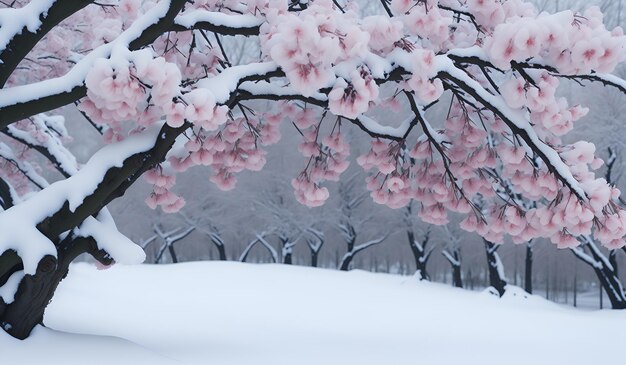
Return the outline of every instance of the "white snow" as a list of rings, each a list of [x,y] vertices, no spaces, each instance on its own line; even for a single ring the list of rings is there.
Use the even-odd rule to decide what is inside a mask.
[[[251,28],[260,26],[263,22],[263,20],[251,14],[244,14],[240,15],[234,14],[228,14],[203,10],[190,10],[176,17],[174,23],[182,26],[186,28],[193,28],[198,23],[205,22],[217,26],[223,26],[235,28]]]
[[[219,74],[213,77],[209,77],[198,82],[198,87],[207,89],[212,92],[215,97],[217,103],[223,104],[228,101],[231,95],[245,78],[257,75],[260,76],[267,75],[280,69],[274,61],[270,62],[263,62],[234,66],[226,69]]]
[[[6,304],[10,304],[14,301],[14,297],[20,283],[24,276],[24,271],[20,270],[12,274],[4,285],[0,287],[0,297]]]
[[[125,340],[111,337],[98,336],[78,335],[59,332],[38,326],[33,332],[30,338],[26,341],[16,340],[0,329],[0,346],[3,364],[8,364],[12,363],[29,365],[52,364],[75,365],[109,365],[113,364],[128,365],[140,364],[161,365],[181,364],[180,363],[154,353],[147,349]]]
[[[30,32],[36,32],[41,25],[40,16],[45,15],[57,0],[33,0],[23,7],[15,9],[13,8],[5,8],[0,10],[0,50],[4,50],[14,37],[22,32],[25,27]]]
[[[121,167],[125,159],[133,155],[150,149],[154,144],[159,132],[161,124],[150,127],[143,132],[131,136],[121,142],[105,146],[93,155],[83,168],[68,179],[59,181],[47,187],[20,204],[0,213],[0,229],[3,233],[0,237],[0,253],[11,249],[15,250],[23,261],[26,274],[34,274],[41,258],[46,255],[56,256],[57,251],[53,243],[37,229],[36,225],[59,210],[65,202],[69,203],[70,210],[74,211],[83,201],[86,197],[93,193],[111,167]],[[136,263],[141,262],[144,253],[128,240],[121,240],[120,235],[115,235],[119,240],[115,243],[108,243],[110,249],[115,247],[114,252],[110,252],[115,260],[121,262]],[[105,237],[111,237],[113,229],[101,230],[94,232],[91,225],[90,232],[94,234],[94,238]],[[127,243],[129,247],[121,250],[122,243]]]
[[[527,294],[514,286],[502,300],[489,294],[456,289],[442,284],[418,282],[413,278],[357,271],[342,272],[285,265],[259,265],[228,262],[201,262],[171,265],[115,266],[107,271],[99,271],[86,263],[73,265],[69,276],[61,285],[46,313],[44,324],[57,330],[86,334],[119,337],[183,364],[255,365],[414,364],[566,364],[570,365],[616,363],[626,335],[620,323],[626,322],[626,311],[583,311],[561,306]],[[39,328],[31,339],[19,343],[1,333],[0,344],[4,359],[18,358],[23,363],[37,363],[44,356],[51,363],[66,363],[66,357],[88,356],[89,363],[107,356],[116,356],[115,364],[159,364],[152,354],[120,340],[63,334]]]

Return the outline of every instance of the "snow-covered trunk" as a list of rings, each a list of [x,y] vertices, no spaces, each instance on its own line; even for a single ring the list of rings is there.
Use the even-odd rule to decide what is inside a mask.
[[[572,250],[576,258],[588,265],[592,267],[601,285],[601,289],[605,291],[613,309],[626,309],[626,294],[623,286],[615,268],[611,265],[610,260],[603,254],[592,240],[586,238],[581,246]]]
[[[42,321],[45,310],[61,280],[65,278],[68,272],[69,265],[75,258],[84,253],[92,253],[95,258],[104,265],[112,264],[111,260],[104,251],[98,250],[96,242],[92,238],[68,237],[58,244],[58,259],[48,255],[41,260],[34,275],[25,275],[20,282],[12,302],[6,304],[0,297],[0,326],[13,337],[20,339],[24,339],[28,337],[34,327]],[[18,270],[13,275],[19,275]]]
[[[70,262],[83,253],[88,253],[104,264],[111,263],[108,253],[97,249],[101,244],[110,245],[106,242],[97,242],[92,238],[75,237],[71,233],[62,239],[64,233],[80,227],[89,220],[96,221],[95,217],[113,200],[123,195],[128,188],[146,171],[156,164],[162,161],[176,139],[188,126],[177,128],[163,127],[159,133],[159,137],[151,148],[132,154],[124,159],[121,165],[108,167],[100,178],[96,189],[82,199],[82,203],[72,209],[67,201],[55,211],[50,211],[45,219],[36,225],[38,231],[55,245],[56,259],[51,255],[44,256],[39,260],[35,274],[25,275],[20,281],[12,303],[0,305],[0,326],[9,334],[20,339],[28,337],[33,328],[41,321],[45,308],[52,298],[59,283],[66,275]],[[0,257],[0,286],[5,285],[8,279],[25,268],[22,259],[11,250],[6,250]],[[46,209],[47,204],[33,204],[39,199],[46,200],[49,196],[49,190],[45,189],[29,198],[32,209]],[[82,184],[84,175],[69,178],[50,187],[55,189]],[[90,161],[83,169],[88,169],[91,164],[98,166],[105,160],[94,157],[95,162]],[[101,151],[103,155],[116,152],[113,146],[111,150]],[[21,207],[21,203],[3,213],[10,214],[11,209]],[[97,177],[92,175],[90,179]]]
[[[347,246],[347,250],[346,254],[342,257],[339,267],[340,270],[344,271],[348,271],[352,262],[354,255],[355,254],[354,249],[356,238],[356,236],[352,236],[354,237],[346,241]]]
[[[507,283],[502,263],[497,252],[499,245],[492,243],[488,241],[484,240],[486,254],[488,267],[489,279],[489,285],[495,289],[501,297],[504,294]]]
[[[282,263],[285,264],[292,264],[293,262],[293,250],[292,245],[288,238],[286,237],[280,237],[280,241],[282,249]]]
[[[419,273],[420,280],[430,280],[430,277],[428,273],[426,268],[428,260],[428,256],[426,251],[424,245],[420,245],[415,239],[415,235],[412,229],[407,229],[407,235],[412,254],[413,254],[416,266],[416,273]],[[427,237],[425,241],[429,240]]]
[[[459,288],[463,288],[463,283],[461,269],[461,254],[459,246],[455,245],[450,249],[443,249],[442,254],[451,265],[452,273],[452,285]]]
[[[533,249],[532,242],[528,242],[526,246],[525,267],[525,273],[524,288],[528,293],[532,294],[533,290],[532,283],[532,277],[533,255]]]
[[[617,250],[611,250],[609,253],[609,262],[616,276],[619,276],[618,264],[617,259]]]
[[[319,254],[325,242],[325,237],[322,231],[319,231],[311,227],[307,230],[312,237],[308,237],[306,240],[307,245],[309,248],[311,256],[311,267],[318,267]]]

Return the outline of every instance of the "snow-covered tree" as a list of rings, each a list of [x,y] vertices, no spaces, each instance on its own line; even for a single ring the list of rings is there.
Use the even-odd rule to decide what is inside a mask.
[[[147,240],[142,247],[144,250],[151,242],[159,242],[161,246],[157,249],[154,261],[154,263],[163,263],[164,253],[168,252],[170,256],[171,262],[175,263],[179,262],[178,256],[175,249],[175,243],[182,240],[194,231],[195,226],[183,227],[178,227],[166,232],[160,224],[155,223],[152,226],[155,235]]]
[[[317,267],[319,263],[319,254],[326,240],[324,233],[312,226],[305,231],[309,234],[305,238],[307,245],[309,248],[311,256],[311,260],[310,263],[312,267]]]
[[[436,246],[431,243],[431,226],[426,227],[423,232],[416,234],[413,220],[415,215],[412,212],[412,201],[407,204],[404,213],[404,221],[406,228],[407,236],[410,248],[414,258],[416,267],[416,277],[422,280],[431,280],[427,270],[427,265],[433,251]]]
[[[611,249],[608,254],[601,249],[592,237],[588,236],[578,237],[582,245],[570,249],[575,257],[592,268],[599,280],[602,289],[606,292],[613,309],[626,309],[626,292],[619,276],[616,256],[618,249]],[[608,157],[606,161],[606,167],[605,178],[608,183],[615,184],[616,172],[614,168],[618,157],[615,148],[608,148]]]
[[[446,233],[447,243],[442,251],[442,254],[449,263],[452,270],[452,285],[459,288],[463,288],[463,283],[461,267],[462,263],[461,250],[461,235],[448,225],[443,227]]]
[[[376,202],[399,208],[413,199],[421,203],[418,216],[428,223],[446,224],[448,210],[466,215],[461,226],[497,244],[503,240],[502,225],[514,240],[526,241],[545,236],[560,247],[578,246],[577,236],[590,236],[610,249],[624,246],[626,214],[615,202],[621,193],[592,172],[601,165],[590,142],[566,143],[561,139],[587,111],[583,106],[572,106],[556,92],[561,79],[600,83],[626,92],[626,82],[610,74],[623,58],[625,41],[621,28],[606,29],[599,9],[539,13],[534,6],[521,0],[413,0],[381,0],[380,14],[361,18],[354,4],[328,0],[297,1],[277,0],[160,0],[18,0],[0,3],[0,108],[1,152],[0,285],[11,292],[0,300],[0,325],[11,335],[24,339],[41,320],[46,306],[74,257],[86,252],[103,262],[137,263],[145,259],[142,249],[118,232],[105,206],[120,196],[142,175],[154,187],[146,202],[151,207],[174,213],[186,203],[175,191],[176,174],[197,165],[212,167],[211,181],[224,190],[234,188],[238,171],[263,169],[266,148],[280,139],[279,123],[288,118],[303,136],[299,149],[308,162],[292,182],[297,200],[311,207],[322,205],[329,195],[326,181],[336,181],[348,166],[349,149],[344,130],[354,125],[372,137],[371,150],[356,161],[372,173],[366,184]],[[70,135],[56,109],[75,104],[108,144],[81,165],[65,147]],[[516,192],[538,204],[528,211],[498,198],[492,177],[482,171],[501,163]],[[261,49],[255,60],[229,57],[224,46],[230,36],[247,36]],[[373,119],[374,109],[388,114],[403,104],[409,105],[398,127]],[[435,103],[451,103],[444,123],[430,123],[427,113]],[[249,105],[254,99],[274,102],[269,110],[253,110]],[[58,172],[58,181],[50,184],[41,172],[48,165]],[[471,201],[478,193],[487,201],[483,211],[475,209]]]
[[[373,239],[360,243],[359,239],[363,229],[372,217],[367,211],[365,215],[359,213],[359,208],[366,198],[366,194],[360,192],[355,188],[356,178],[359,175],[353,175],[352,177],[341,182],[339,188],[340,203],[339,214],[336,225],[346,245],[346,251],[339,262],[338,268],[343,271],[349,270],[356,255],[363,251],[380,244],[387,238],[388,232]]]

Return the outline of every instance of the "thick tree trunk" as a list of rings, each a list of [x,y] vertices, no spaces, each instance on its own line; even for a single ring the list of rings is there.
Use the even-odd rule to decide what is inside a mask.
[[[66,277],[70,263],[81,254],[89,252],[100,262],[107,265],[113,263],[103,251],[98,251],[96,242],[89,238],[80,237],[66,239],[58,245],[58,259],[51,256],[45,256],[39,263],[35,275],[25,275],[18,287],[14,301],[9,304],[0,305],[0,326],[13,337],[23,340],[29,336],[33,328],[43,320],[44,312],[61,280]]]
[[[532,279],[533,254],[533,247],[529,242],[526,247],[525,268],[525,273],[524,288],[529,294],[533,294]]]
[[[0,326],[9,334],[20,339],[26,338],[37,324],[41,322],[45,308],[50,301],[60,281],[66,276],[69,265],[79,254],[88,252],[103,264],[110,261],[105,254],[97,249],[97,245],[93,239],[77,238],[70,243],[65,240],[57,244],[57,261],[48,256],[42,259],[35,275],[26,275],[19,284],[13,303],[1,305]],[[190,125],[186,124],[179,128],[163,127],[160,133],[160,138],[150,150],[134,154],[126,159],[121,167],[112,167],[106,172],[96,190],[89,196],[85,198],[80,206],[72,210],[67,202],[57,211],[36,225],[40,232],[54,242],[58,242],[58,237],[80,225],[86,218],[97,213],[113,200],[123,195],[128,188],[146,171],[156,164],[162,161],[176,139]],[[0,254],[0,285],[3,285],[10,274],[22,269],[22,263],[18,256],[9,251]]]
[[[501,261],[497,252],[496,252],[499,246],[495,244],[485,240],[484,242],[487,259],[488,267],[489,281],[489,285],[495,289],[501,297],[504,294],[507,283],[504,275]]]

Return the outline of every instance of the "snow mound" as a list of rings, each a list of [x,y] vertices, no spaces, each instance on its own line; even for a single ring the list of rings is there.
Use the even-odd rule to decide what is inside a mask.
[[[140,346],[125,340],[111,337],[99,336],[79,335],[59,332],[39,326],[35,328],[30,338],[24,341],[16,340],[0,329],[0,351],[3,364],[22,364],[27,365],[50,364],[77,365],[106,365],[115,364],[125,365],[146,364],[163,365],[180,364],[180,363],[156,354]]]
[[[626,311],[583,311],[551,303],[513,287],[503,299],[484,293],[472,292],[404,277],[358,271],[342,272],[284,265],[258,265],[227,262],[201,262],[172,265],[116,266],[104,272],[86,264],[73,265],[68,278],[62,282],[45,318],[45,324],[58,330],[84,334],[114,336],[131,341],[184,364],[254,365],[415,364],[586,364],[615,363],[626,338],[626,332],[617,324],[626,322]],[[34,340],[22,343],[32,349],[49,344],[38,338],[50,334],[37,332]],[[2,346],[4,338],[0,338],[0,346],[5,357],[7,347],[11,355],[23,350],[19,346]],[[104,353],[111,339],[104,338],[102,346]]]

